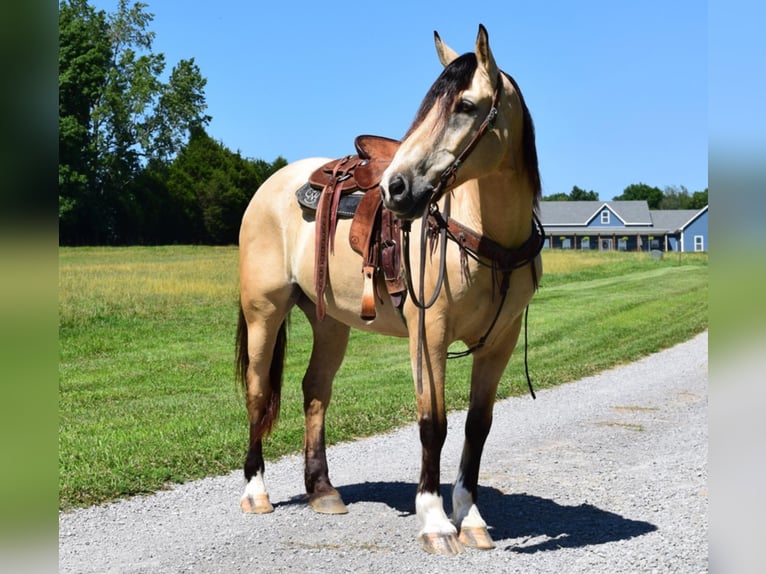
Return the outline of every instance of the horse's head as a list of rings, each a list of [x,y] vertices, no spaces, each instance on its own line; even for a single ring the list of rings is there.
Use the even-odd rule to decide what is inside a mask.
[[[381,185],[384,205],[402,220],[412,220],[422,215],[430,203],[437,201],[444,193],[466,181],[494,173],[501,169],[526,169],[536,194],[540,188],[532,122],[517,85],[510,77],[499,71],[490,48],[486,29],[480,25],[474,52],[459,56],[435,34],[436,49],[444,69],[427,93],[415,118],[391,163],[383,175]],[[517,167],[516,156],[521,158]]]

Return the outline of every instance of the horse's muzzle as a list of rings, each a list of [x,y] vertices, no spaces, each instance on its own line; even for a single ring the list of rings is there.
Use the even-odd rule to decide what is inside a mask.
[[[423,215],[427,206],[430,201],[434,191],[434,187],[421,178],[408,178],[400,173],[391,176],[387,182],[381,182],[381,190],[384,206],[396,215],[402,221],[414,220]]]

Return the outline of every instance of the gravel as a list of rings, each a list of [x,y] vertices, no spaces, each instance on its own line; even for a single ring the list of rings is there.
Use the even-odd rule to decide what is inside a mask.
[[[243,483],[241,471],[184,484],[156,494],[59,514],[59,571],[65,573],[364,572],[399,573],[510,572],[563,573],[670,572],[699,573],[708,571],[707,412],[707,331],[689,341],[629,365],[538,393],[536,402],[527,396],[499,401],[481,465],[479,506],[498,548],[487,552],[469,549],[454,558],[425,554],[415,539],[418,529],[414,500],[421,454],[415,425],[378,437],[333,446],[328,452],[331,477],[351,511],[345,516],[315,515],[303,500],[302,457],[292,455],[266,465],[266,479],[276,511],[268,515],[241,515],[238,505]],[[450,414],[448,439],[442,456],[443,494],[450,512],[449,482],[454,479],[460,454],[465,412]]]

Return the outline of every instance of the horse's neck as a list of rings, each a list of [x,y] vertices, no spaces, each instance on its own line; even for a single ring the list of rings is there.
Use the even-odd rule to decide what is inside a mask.
[[[467,182],[454,190],[451,208],[451,217],[507,248],[517,247],[526,241],[531,232],[534,195],[526,186],[526,178],[520,177],[514,172],[502,172],[502,173]]]

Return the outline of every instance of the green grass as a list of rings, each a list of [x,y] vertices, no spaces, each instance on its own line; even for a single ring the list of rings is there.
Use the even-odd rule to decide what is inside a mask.
[[[133,494],[156,491],[171,483],[222,473],[241,466],[246,448],[247,422],[243,401],[234,383],[233,347],[237,312],[237,249],[190,246],[150,248],[61,248],[59,264],[60,374],[59,391],[59,496],[61,509],[98,503]],[[643,253],[545,252],[546,273],[531,306],[529,318],[529,365],[536,389],[553,386],[627,362],[682,341],[707,327],[708,268],[706,255],[671,255],[655,261]],[[414,395],[405,340],[353,331],[345,362],[336,380],[327,431],[329,444],[382,432],[414,421]],[[295,312],[291,322],[280,423],[264,449],[268,459],[302,449],[303,423],[300,383],[310,349],[310,328],[300,312]],[[470,359],[457,359],[448,365],[447,402],[452,410],[467,406]],[[526,393],[521,342],[502,380],[500,397]]]

